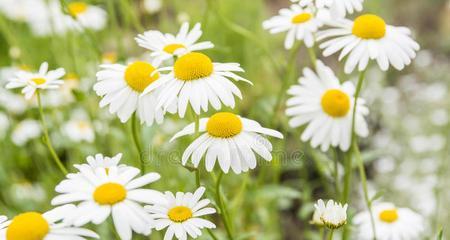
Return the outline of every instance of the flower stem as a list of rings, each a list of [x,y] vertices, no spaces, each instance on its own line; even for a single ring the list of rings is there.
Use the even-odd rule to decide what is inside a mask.
[[[330,230],[329,237],[328,235],[328,240],[332,240],[333,238],[334,230],[332,230],[334,229]]]
[[[131,129],[132,137],[137,153],[138,151],[138,156],[140,168],[143,174],[144,172],[145,174],[145,165],[143,157],[142,146],[140,141],[139,134],[140,131],[138,130],[136,113],[133,113],[131,121]]]
[[[56,164],[64,175],[68,175],[68,172],[64,165],[58,156],[52,145],[51,141],[49,137],[47,126],[44,115],[41,98],[39,88],[36,92],[37,96],[39,112],[41,125],[43,130],[44,136],[44,142],[48,149],[52,157]]]
[[[310,58],[311,64],[316,71],[317,59],[316,54],[314,49],[314,45],[311,47],[306,49],[308,49],[308,54]]]
[[[223,176],[223,172],[220,172],[216,183],[216,193],[217,203],[220,210],[220,214],[221,214],[224,226],[226,230],[227,235],[229,240],[233,240],[234,239],[232,234],[231,227],[228,220],[229,220],[227,216],[225,207],[224,200],[223,200],[220,188],[221,181]]]
[[[199,119],[200,119],[199,115],[195,114],[195,112],[194,111],[195,125],[195,131],[194,135],[196,139],[197,138],[199,134]],[[196,184],[197,188],[201,186],[200,171],[198,166],[196,169],[195,167],[195,174]]]

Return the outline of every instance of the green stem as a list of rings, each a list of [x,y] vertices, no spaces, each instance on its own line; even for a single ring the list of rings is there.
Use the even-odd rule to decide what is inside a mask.
[[[339,176],[339,157],[338,150],[336,149],[334,149],[334,177],[336,192],[337,196],[340,196]]]
[[[223,223],[226,230],[227,235],[229,240],[233,240],[234,239],[232,234],[231,227],[228,220],[229,220],[226,213],[224,201],[222,197],[220,186],[221,181],[223,176],[223,172],[221,171],[220,171],[216,184],[216,191],[217,203],[220,210],[220,214],[222,217]]]
[[[41,98],[39,88],[36,92],[37,96],[40,119],[41,124],[44,135],[44,142],[48,149],[52,157],[56,164],[64,175],[68,175],[68,172],[64,165],[58,156],[52,145],[48,132],[47,126],[44,115]]]
[[[319,238],[320,240],[324,240],[325,234],[325,228],[324,227],[320,227],[319,232]]]
[[[208,234],[210,235],[213,240],[218,240],[217,236],[215,236],[215,235],[212,231],[211,229],[207,229]]]
[[[308,54],[310,58],[311,63],[314,69],[316,69],[317,61],[316,52],[315,54],[314,46],[313,46],[309,48],[308,49]]]
[[[332,240],[333,238],[334,230],[332,230],[334,229],[330,230],[329,237],[328,235],[328,240]]]
[[[200,117],[199,115],[195,114],[194,110],[193,112],[195,120],[195,131],[194,135],[196,139],[199,135],[199,129],[200,125],[199,121]],[[198,167],[196,168],[195,169],[195,174],[196,184],[197,188],[201,186],[201,182],[200,173],[199,167]]]
[[[131,130],[133,142],[135,146],[136,150],[138,154],[139,163],[142,173],[145,173],[145,163],[143,158],[143,154],[142,147],[139,136],[140,130],[139,132],[137,122],[138,120],[136,114],[137,113],[133,113],[131,120]]]

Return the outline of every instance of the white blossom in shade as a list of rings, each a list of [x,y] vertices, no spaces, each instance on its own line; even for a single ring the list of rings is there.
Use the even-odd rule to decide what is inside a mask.
[[[272,145],[263,134],[282,139],[283,135],[279,132],[274,130],[262,127],[258,122],[227,112],[220,112],[213,115],[209,118],[202,118],[199,122],[199,133],[205,132],[190,144],[184,152],[182,158],[182,164],[185,165],[190,157],[195,168],[199,166],[200,160],[205,156],[206,171],[212,172],[217,160],[221,169],[224,173],[228,173],[230,168],[237,174],[256,168],[257,162],[255,153],[261,156],[265,161],[272,161]],[[190,135],[195,133],[195,123],[191,123],[182,130],[174,135],[170,141],[186,135]]]
[[[315,34],[322,25],[324,20],[328,19],[326,12],[309,5],[303,7],[297,4],[293,4],[290,8],[285,8],[280,10],[278,15],[271,18],[263,22],[263,27],[272,34],[276,34],[282,32],[287,32],[284,44],[285,48],[288,49],[292,48],[296,40],[304,42],[307,47],[312,47],[315,42]]]
[[[88,120],[80,119],[73,119],[64,124],[63,128],[64,134],[70,138],[73,142],[81,142],[85,141],[90,143],[94,141],[95,137],[95,133],[92,125]]]
[[[14,128],[12,133],[11,138],[14,144],[18,146],[22,146],[26,144],[29,140],[35,139],[41,136],[42,133],[40,125],[37,121],[28,119],[21,122]]]
[[[192,52],[179,57],[175,62],[173,66],[158,69],[158,71],[171,71],[167,75],[163,76],[152,84],[147,87],[142,94],[143,98],[157,91],[161,91],[157,98],[157,108],[162,107],[164,111],[171,111],[170,108],[175,107],[180,117],[184,117],[189,104],[196,114],[200,115],[202,111],[207,112],[210,104],[216,110],[221,110],[222,104],[231,108],[235,108],[235,102],[234,95],[242,100],[242,94],[238,87],[230,80],[241,81],[251,84],[251,82],[241,77],[233,72],[244,72],[238,63],[213,63],[211,59],[206,55],[198,52]]]
[[[205,191],[205,187],[200,187],[193,193],[187,192],[189,193],[177,192],[175,195],[170,192],[165,192],[166,202],[145,207],[147,210],[155,220],[155,228],[159,231],[167,228],[164,238],[166,240],[172,240],[174,237],[180,240],[186,240],[188,236],[194,239],[202,235],[202,229],[210,229],[216,227],[214,223],[202,218],[204,216],[216,213],[215,209],[207,206],[211,203],[209,199],[201,199]]]
[[[99,7],[92,5],[79,1],[71,2],[67,5],[69,14],[71,15],[82,28],[86,28],[91,29],[97,31],[102,30],[106,26],[107,20],[107,15],[106,11]]]
[[[107,168],[98,168],[94,169],[86,164],[73,166],[80,171],[74,174],[68,174],[66,179],[57,185],[55,190],[60,194],[50,202],[54,205],[60,205],[70,203],[79,203],[77,207],[77,211],[65,220],[75,226],[81,226],[90,222],[97,224],[104,222],[111,214],[116,231],[122,240],[131,240],[133,232],[148,236],[151,232],[153,221],[152,217],[146,213],[144,209],[140,204],[157,204],[165,201],[164,195],[156,190],[141,188],[146,185],[156,181],[160,178],[159,174],[153,172],[137,177],[140,172],[138,168],[130,167],[124,169],[114,166]]]
[[[311,141],[311,146],[315,148],[320,145],[321,151],[327,151],[330,146],[335,147],[339,147],[342,151],[346,151],[350,148],[352,127],[352,118],[354,106],[354,85],[349,81],[345,82],[341,84],[339,80],[334,74],[332,70],[320,61],[316,62],[316,72],[307,67],[303,71],[303,75],[298,81],[298,83],[290,87],[288,94],[292,96],[287,101],[287,105],[286,114],[290,117],[289,124],[292,127],[297,127],[308,124],[301,136],[302,142]],[[365,105],[365,101],[359,97],[357,102],[357,106],[355,118],[355,131],[358,136],[365,137],[368,135],[368,127],[364,117],[369,114],[369,109]]]
[[[62,67],[55,70],[48,71],[48,63],[44,61],[41,65],[38,72],[36,73],[20,70],[15,73],[15,76],[8,80],[6,88],[11,89],[18,88],[22,88],[22,92],[25,96],[26,99],[31,99],[37,89],[56,89],[60,87],[64,81],[60,79],[65,75],[65,71]]]
[[[411,31],[405,27],[399,27],[387,25],[381,17],[371,14],[365,14],[358,17],[353,21],[345,19],[340,19],[328,22],[329,27],[331,28],[318,32],[317,37],[318,41],[328,39],[320,45],[324,56],[329,56],[340,51],[339,60],[340,61],[347,57],[344,69],[346,73],[350,73],[356,68],[360,71],[364,71],[367,67],[370,60],[376,60],[381,70],[386,71],[391,66],[398,70],[402,70],[406,66],[410,64],[411,60],[415,58],[417,52],[420,48],[419,44],[411,38]]]
[[[372,208],[372,213],[374,217],[376,233],[376,239],[383,240],[416,240],[423,239],[423,235],[425,228],[425,224],[423,219],[420,215],[408,208],[398,208],[393,204],[384,202],[375,204]],[[367,211],[359,213],[353,218],[353,223],[357,226],[358,232],[357,237],[361,240],[370,240],[374,239],[371,223],[370,213]]]
[[[336,229],[346,224],[347,220],[347,210],[348,206],[346,203],[343,207],[341,203],[334,202],[333,200],[329,200],[325,205],[325,202],[321,199],[319,199],[317,203],[314,205],[315,209],[317,212],[317,214],[322,221],[325,226],[331,229]]]
[[[99,239],[99,236],[94,232],[83,228],[73,227],[65,222],[63,221],[67,216],[72,214],[78,209],[73,205],[64,205],[53,209],[42,214],[37,212],[26,212],[18,215],[8,222],[5,216],[0,216],[0,240],[57,240],[84,240],[90,238]]]
[[[173,59],[174,56],[180,56],[190,52],[213,48],[214,46],[211,42],[207,41],[201,42],[196,42],[200,39],[202,32],[200,23],[195,24],[193,28],[189,31],[189,23],[184,21],[177,35],[173,35],[169,33],[164,34],[159,31],[151,30],[138,35],[135,39],[137,41],[138,45],[152,51],[151,55],[154,59],[154,64],[159,65],[166,60]]]
[[[161,10],[162,6],[163,5],[162,0],[144,0],[143,5],[144,3],[144,8],[149,14],[153,14],[159,12]]]
[[[346,16],[348,14],[353,14],[354,12],[358,12],[363,10],[363,4],[364,0],[290,0],[293,2],[299,2],[299,4],[303,6],[313,4],[318,7],[321,8],[327,8],[330,12],[331,17],[334,18],[342,18]]]

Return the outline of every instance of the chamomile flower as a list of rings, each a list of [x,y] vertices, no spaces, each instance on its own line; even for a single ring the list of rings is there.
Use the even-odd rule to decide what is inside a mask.
[[[205,191],[205,187],[200,187],[193,193],[185,193],[179,192],[175,195],[169,191],[165,193],[166,202],[145,207],[147,210],[155,220],[155,227],[157,231],[167,228],[164,239],[167,240],[171,240],[175,237],[180,240],[186,240],[188,235],[195,239],[202,234],[201,230],[205,228],[210,229],[216,227],[215,224],[202,218],[203,216],[216,213],[215,209],[207,206],[211,201],[207,199],[201,199]]]
[[[162,123],[164,116],[162,109],[156,107],[157,99],[157,91],[145,95],[140,97],[141,93],[149,86],[154,85],[156,80],[163,76],[158,73],[153,65],[144,61],[135,61],[127,65],[115,64],[105,64],[101,65],[101,70],[96,74],[98,82],[93,87],[95,91],[102,99],[99,104],[101,108],[109,105],[109,112],[118,116],[121,122],[127,122],[135,111],[142,124],[146,123],[149,127],[155,120],[158,124]]]
[[[120,168],[123,167],[127,167],[124,164],[120,165],[119,164],[123,154],[119,153],[112,157],[105,156],[102,154],[97,154],[94,156],[87,156],[86,160],[89,166],[94,169],[101,168],[108,169],[112,167],[116,167]]]
[[[76,211],[76,207],[73,205],[63,205],[65,206],[58,207],[43,214],[36,212],[28,212],[18,215],[9,221],[6,221],[6,217],[0,217],[0,240],[38,240],[55,240],[53,239],[64,240],[94,238],[98,239],[99,237],[97,234],[87,229],[82,228],[72,227],[63,221],[69,215]]]
[[[372,211],[374,217],[376,229],[376,238],[380,240],[414,240],[423,239],[422,234],[425,228],[422,216],[407,208],[397,208],[393,203],[379,203],[373,206]],[[357,214],[353,219],[353,221],[358,227],[358,239],[365,240],[370,240],[374,238],[371,226],[370,212],[366,211]]]
[[[207,112],[209,104],[215,109],[219,110],[223,104],[228,107],[234,108],[235,104],[234,95],[242,99],[242,95],[240,91],[230,79],[237,81],[244,81],[250,84],[252,83],[232,72],[244,72],[238,63],[213,63],[211,59],[205,54],[196,52],[192,52],[179,57],[175,62],[173,67],[160,68],[159,71],[171,70],[171,72],[146,88],[141,96],[145,98],[156,90],[161,90],[157,100],[157,108],[162,107],[164,111],[174,106],[176,107],[180,117],[184,117],[189,103],[196,115],[200,115],[201,111]]]
[[[154,64],[157,65],[166,60],[171,59],[175,56],[179,56],[189,52],[196,51],[213,48],[214,46],[211,42],[207,41],[197,43],[202,34],[201,26],[200,23],[195,24],[193,28],[189,31],[189,22],[184,22],[181,27],[180,30],[176,36],[169,33],[164,34],[158,31],[152,30],[139,35],[135,38],[139,46],[148,49],[152,51],[151,56],[154,57]]]
[[[272,149],[272,144],[262,134],[282,139],[283,135],[279,132],[274,130],[262,127],[258,122],[227,112],[220,112],[213,115],[209,118],[202,118],[199,122],[199,131],[204,133],[188,146],[182,157],[182,164],[185,165],[190,157],[195,168],[197,168],[201,159],[205,154],[206,170],[212,171],[217,160],[220,167],[224,173],[228,173],[230,167],[234,172],[238,174],[255,168],[257,164],[256,158],[254,152],[255,152],[267,161],[271,161],[272,157],[271,153]],[[179,132],[175,134],[171,141],[185,135],[193,134],[195,131],[195,123],[191,123]]]
[[[95,133],[91,123],[89,121],[82,119],[73,119],[64,124],[63,129],[64,134],[68,136],[68,138],[74,142],[93,142],[95,138]]]
[[[343,206],[339,203],[332,201],[334,200],[329,200],[325,205],[325,202],[321,199],[319,199],[317,203],[314,206],[318,216],[325,226],[331,229],[336,229],[346,224],[347,218],[347,211],[348,205],[346,204]]]
[[[320,145],[322,151],[327,151],[330,146],[337,147],[339,146],[342,151],[346,151],[350,148],[353,106],[355,101],[354,96],[354,87],[350,80],[341,84],[330,68],[324,65],[321,61],[317,61],[317,74],[307,67],[303,71],[303,76],[299,79],[299,83],[291,87],[287,93],[293,96],[288,99],[286,113],[291,118],[288,124],[292,127],[297,127],[308,124],[300,139],[305,142],[311,140],[311,146],[315,148]],[[364,100],[359,98],[357,104],[355,120],[355,129],[357,135],[364,137],[368,135],[368,128],[364,118],[369,112]]]
[[[352,15],[355,11],[356,12],[362,11],[363,7],[363,4],[364,0],[290,0],[293,2],[299,2],[299,4],[303,6],[311,4],[313,4],[318,7],[322,8],[326,8],[329,9],[330,13],[333,18],[340,18],[345,17],[347,13]]]
[[[107,19],[107,15],[106,11],[99,7],[85,3],[85,2],[76,1],[68,4],[67,8],[70,15],[74,17],[81,27],[91,29],[97,31],[103,29],[106,25]]]
[[[117,232],[122,240],[128,240],[132,239],[132,232],[145,235],[150,235],[153,220],[150,216],[139,203],[151,204],[155,204],[165,200],[163,194],[157,191],[150,189],[143,189],[142,187],[159,179],[160,175],[156,173],[148,173],[140,177],[135,177],[140,173],[139,169],[132,167],[126,168],[123,172],[120,168],[113,166],[107,169],[99,168],[93,169],[92,167],[83,165],[74,165],[80,172],[76,174],[69,174],[66,179],[56,186],[56,191],[61,194],[57,196],[52,200],[52,205],[59,205],[80,202],[77,207],[77,211],[68,218],[67,222],[71,223],[75,226],[80,226],[90,222],[95,224],[99,224],[103,222],[111,215]]]
[[[10,79],[5,88],[11,89],[18,88],[23,88],[22,92],[25,96],[26,99],[31,99],[37,89],[56,89],[60,87],[64,81],[60,79],[65,75],[65,71],[62,67],[55,70],[48,71],[48,63],[44,61],[41,65],[38,72],[34,73],[22,70],[17,71],[14,77]]]
[[[279,11],[279,15],[275,16],[270,19],[263,22],[263,28],[267,30],[272,34],[283,32],[287,32],[285,40],[284,45],[286,49],[290,49],[294,44],[295,40],[299,40],[304,42],[307,47],[313,47],[315,40],[315,34],[318,30],[318,28],[322,26],[325,16],[322,17],[319,10],[314,8],[310,5],[303,7],[297,4],[293,4],[289,9],[287,8],[282,9]]]
[[[11,138],[14,144],[18,146],[23,146],[31,140],[40,137],[42,133],[41,128],[39,122],[31,119],[27,119],[22,121],[13,129],[12,133]]]
[[[333,28],[318,32],[318,40],[330,39],[321,44],[320,48],[324,49],[323,56],[329,56],[341,50],[339,61],[348,55],[345,65],[345,72],[350,73],[357,67],[360,72],[366,69],[370,60],[376,60],[381,70],[386,71],[391,64],[396,70],[401,70],[406,66],[410,64],[412,59],[416,57],[416,52],[420,49],[419,44],[411,38],[411,31],[405,27],[399,27],[387,25],[381,17],[371,14],[365,14],[358,17],[353,21],[345,19],[336,20],[328,24]]]

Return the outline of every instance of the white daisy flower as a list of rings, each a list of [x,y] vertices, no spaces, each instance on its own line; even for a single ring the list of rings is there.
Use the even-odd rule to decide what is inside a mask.
[[[270,31],[271,35],[282,32],[288,32],[284,44],[286,49],[290,49],[294,44],[295,40],[303,41],[307,47],[312,47],[315,42],[315,34],[323,24],[323,20],[327,18],[323,15],[321,10],[315,8],[310,5],[303,7],[297,4],[293,4],[289,9],[285,8],[280,10],[278,15],[271,18],[263,22],[263,28]]]
[[[321,218],[321,211],[317,209],[316,208],[313,214],[312,218],[309,223],[313,225],[319,226],[323,226],[324,224]]]
[[[290,0],[293,2],[298,2],[302,6],[313,4],[318,7],[321,8],[328,8],[333,18],[340,18],[345,17],[347,13],[349,14],[353,14],[354,12],[358,12],[363,10],[363,4],[364,0]]]
[[[207,41],[201,42],[196,43],[202,35],[202,32],[200,23],[195,24],[193,28],[189,31],[189,22],[184,22],[181,27],[180,30],[176,36],[169,33],[164,34],[158,31],[152,30],[138,35],[135,39],[139,46],[147,49],[152,50],[151,57],[154,57],[154,64],[157,65],[166,60],[171,59],[175,56],[179,56],[183,54],[195,51],[213,48],[214,46],[211,42]]]
[[[207,112],[209,103],[217,110],[221,109],[222,102],[226,107],[235,108],[235,103],[234,94],[242,100],[242,95],[240,91],[236,86],[229,78],[238,81],[244,81],[252,85],[252,83],[232,72],[244,72],[238,63],[213,63],[207,55],[196,52],[192,52],[179,57],[175,62],[173,67],[162,68],[158,71],[172,70],[169,74],[161,78],[144,90],[142,97],[146,97],[156,89],[161,91],[157,100],[158,101],[157,108],[162,107],[165,111],[171,107],[176,107],[180,117],[184,117],[189,103],[196,115],[200,115],[201,111]]]
[[[262,134],[282,139],[283,135],[279,132],[274,130],[262,127],[258,122],[227,112],[220,112],[213,115],[209,118],[202,118],[199,122],[199,132],[205,132],[188,146],[182,157],[182,164],[185,165],[190,157],[195,168],[197,168],[201,159],[205,154],[206,170],[210,172],[212,171],[218,159],[220,167],[224,173],[228,173],[230,167],[237,174],[256,168],[257,163],[254,151],[267,161],[272,161],[272,144]],[[182,136],[193,134],[195,131],[195,123],[191,123],[179,132],[175,134],[171,141]]]
[[[69,174],[66,179],[56,186],[56,191],[61,194],[52,200],[52,205],[58,205],[77,202],[80,202],[75,213],[66,220],[76,226],[80,226],[90,222],[95,224],[99,224],[103,222],[111,215],[117,232],[122,240],[128,240],[132,239],[132,232],[145,235],[150,234],[153,221],[150,216],[139,203],[151,204],[155,204],[165,200],[163,194],[154,190],[140,188],[159,179],[160,175],[156,173],[148,173],[140,177],[134,178],[141,172],[138,168],[130,167],[123,170],[114,166],[107,169],[99,168],[94,169],[90,166],[84,165],[74,165],[81,172],[74,174]]]
[[[87,238],[94,238],[99,239],[99,236],[95,233],[87,229],[82,228],[72,227],[64,222],[65,217],[73,213],[77,208],[73,205],[65,205],[60,207],[59,207],[42,214],[35,212],[28,212],[18,215],[9,221],[6,221],[6,217],[0,217],[0,240],[9,240],[13,239],[28,240],[34,240],[38,239],[47,240],[71,240],[76,239],[83,240]]]
[[[318,33],[318,40],[330,39],[321,44],[320,48],[324,49],[323,56],[329,56],[341,50],[339,58],[341,60],[348,55],[345,66],[345,73],[351,73],[357,66],[359,71],[365,70],[370,60],[376,60],[381,70],[386,71],[391,65],[398,70],[402,70],[405,66],[410,64],[412,59],[416,57],[416,52],[420,49],[419,44],[410,37],[411,31],[405,27],[399,27],[387,25],[383,19],[378,16],[371,14],[365,14],[358,17],[353,21],[345,19],[336,20],[329,23],[332,28]]]
[[[112,167],[118,167],[119,169],[129,167],[124,164],[119,164],[123,154],[119,153],[112,157],[105,156],[102,154],[98,153],[93,156],[89,156],[86,158],[87,164],[88,165],[94,170],[98,168],[108,169]]]
[[[332,200],[330,200],[325,204],[323,200],[319,199],[317,203],[314,206],[316,210],[318,215],[325,226],[331,229],[336,229],[346,224],[347,218],[347,210],[348,206],[346,203],[343,207],[340,203],[335,202]]]
[[[322,151],[327,151],[330,146],[337,147],[339,146],[342,151],[347,151],[351,145],[352,127],[352,117],[354,101],[354,85],[349,81],[345,82],[341,84],[330,68],[324,65],[321,61],[317,61],[317,74],[307,67],[303,71],[303,76],[298,80],[298,84],[291,86],[287,93],[293,96],[287,100],[287,106],[286,113],[290,118],[289,125],[292,127],[298,127],[308,123],[308,125],[301,136],[301,140],[305,142],[311,140],[311,146],[315,148],[320,145]],[[368,115],[369,111],[363,99],[358,98],[355,120],[355,126],[356,134],[365,138],[368,134],[368,126],[364,119],[364,115]]]
[[[18,146],[23,146],[28,142],[33,139],[35,139],[41,136],[42,134],[41,127],[38,121],[37,121],[30,119],[26,119],[21,122],[13,129],[12,133],[11,138],[14,144]]]
[[[416,240],[423,239],[422,233],[425,231],[425,224],[422,216],[407,208],[397,208],[393,203],[378,203],[372,207],[372,211],[374,218],[376,229],[376,239],[383,240]],[[374,239],[371,224],[370,212],[366,211],[357,214],[353,219],[354,224],[358,225],[358,239],[365,240],[370,240]]]
[[[135,61],[125,66],[120,64],[104,64],[100,66],[102,70],[96,74],[98,82],[93,87],[95,91],[102,99],[99,104],[101,108],[109,105],[109,112],[118,116],[121,122],[127,122],[135,111],[142,124],[144,123],[149,126],[155,121],[160,125],[164,118],[164,113],[160,107],[156,107],[158,90],[144,96],[140,97],[140,95],[147,87],[155,84],[155,81],[162,77],[160,73],[158,73],[153,65],[144,61]]]
[[[101,30],[106,26],[107,20],[107,15],[106,11],[99,7],[82,2],[75,1],[68,4],[67,8],[70,15],[72,15],[81,26],[81,27],[91,29],[96,31]]]
[[[65,75],[65,71],[62,67],[55,70],[48,71],[48,62],[42,63],[38,72],[34,73],[22,70],[16,71],[15,77],[11,78],[5,88],[11,89],[18,88],[23,88],[22,92],[25,96],[26,99],[31,99],[37,89],[56,89],[60,87],[64,81],[60,79]]]
[[[95,133],[91,123],[89,121],[81,119],[73,119],[64,124],[63,129],[64,134],[71,140],[75,142],[82,142],[84,141],[89,142],[93,142],[95,138]]]
[[[167,240],[171,240],[175,237],[180,240],[187,240],[188,235],[195,239],[202,234],[201,230],[205,228],[211,229],[216,227],[215,224],[200,217],[207,215],[216,213],[216,209],[206,206],[210,204],[210,199],[201,199],[205,191],[205,187],[200,187],[193,193],[185,193],[179,192],[175,195],[169,191],[165,193],[166,202],[145,207],[147,210],[155,220],[155,228],[159,231],[165,228],[167,228],[164,239]]]

